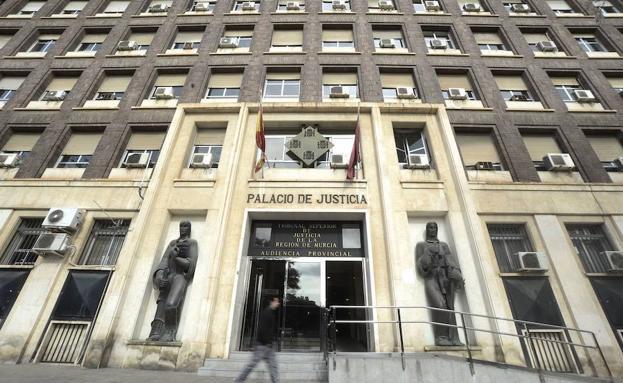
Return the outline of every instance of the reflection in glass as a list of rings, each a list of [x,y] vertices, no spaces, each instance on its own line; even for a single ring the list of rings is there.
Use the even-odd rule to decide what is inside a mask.
[[[255,245],[259,247],[267,247],[270,242],[272,229],[270,225],[270,224],[266,225],[268,226],[262,227],[258,225],[255,230]]]

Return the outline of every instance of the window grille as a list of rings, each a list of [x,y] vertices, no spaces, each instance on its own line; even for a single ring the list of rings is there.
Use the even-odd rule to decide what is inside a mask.
[[[609,268],[607,260],[602,253],[605,251],[610,251],[614,250],[605,233],[601,224],[593,225],[577,224],[567,225],[567,230],[577,254],[580,258],[586,272],[591,273],[607,273]]]
[[[525,226],[522,224],[488,224],[488,229],[498,263],[500,272],[504,273],[515,272],[521,268],[518,257],[515,255],[519,252],[529,252],[533,251]]]
[[[130,220],[117,220],[114,222],[108,219],[96,220],[82,255],[78,264],[85,265],[115,265],[119,254],[121,250],[130,224]]]
[[[9,265],[30,265],[34,264],[38,255],[31,250],[40,234],[46,231],[41,226],[43,222],[43,218],[23,218],[17,230],[5,251],[0,260],[0,264]]]

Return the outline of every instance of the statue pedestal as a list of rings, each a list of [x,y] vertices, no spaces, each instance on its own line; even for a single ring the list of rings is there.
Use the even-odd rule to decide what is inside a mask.
[[[128,351],[126,359],[125,367],[142,369],[165,370],[175,370],[177,366],[178,358],[182,344],[181,342],[165,342],[137,340],[131,340],[127,342]]]
[[[431,345],[424,347],[424,351],[427,352],[442,353],[448,355],[450,355],[467,358],[468,356],[468,350],[467,346],[443,346]],[[470,345],[469,348],[472,354],[472,357],[476,357],[482,354],[482,347],[474,345]]]

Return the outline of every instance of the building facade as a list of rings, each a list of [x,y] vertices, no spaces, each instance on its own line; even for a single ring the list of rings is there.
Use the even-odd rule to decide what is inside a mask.
[[[0,6],[0,93],[3,105],[0,115],[0,360],[9,363],[69,363],[92,367],[164,368],[195,371],[208,359],[227,359],[232,353],[251,349],[257,314],[269,296],[282,296],[280,351],[324,351],[323,309],[337,305],[378,307],[347,311],[347,317],[379,322],[396,320],[395,306],[403,307],[405,351],[465,355],[468,349],[435,347],[432,329],[428,321],[423,279],[416,271],[415,245],[424,240],[426,222],[438,223],[440,237],[457,257],[466,286],[457,293],[456,310],[485,316],[470,316],[467,340],[476,359],[594,376],[623,375],[623,114],[623,5],[615,1],[486,1],[482,0],[293,2],[289,1],[5,1]],[[192,223],[192,238],[198,242],[198,263],[181,309],[176,342],[147,342],[158,293],[151,280],[168,242],[177,237],[181,220]],[[336,348],[360,352],[393,352],[400,348],[396,328],[377,323],[342,327]],[[50,210],[83,211],[78,229],[54,237],[64,241],[61,255],[38,250]],[[292,139],[308,127],[331,144],[309,158],[293,154]],[[533,349],[521,337],[531,331],[558,344],[549,354]],[[261,118],[264,129],[266,164],[257,171],[256,129]],[[353,148],[360,149],[353,180],[346,179]],[[574,345],[599,345],[604,358],[595,350]]]

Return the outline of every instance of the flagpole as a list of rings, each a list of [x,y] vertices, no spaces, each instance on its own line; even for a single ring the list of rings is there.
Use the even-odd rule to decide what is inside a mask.
[[[262,104],[263,96],[263,88],[262,83],[260,83],[259,94],[259,105],[260,113],[257,113],[259,117],[260,115],[263,120],[263,108]],[[264,177],[264,170],[265,160],[261,169],[261,178],[263,181]],[[265,149],[264,147],[264,151],[261,152],[261,157],[264,158],[265,156]],[[265,141],[265,127],[263,126],[264,132],[263,131],[264,137],[264,143]],[[262,120],[262,125],[263,125],[263,121]]]

